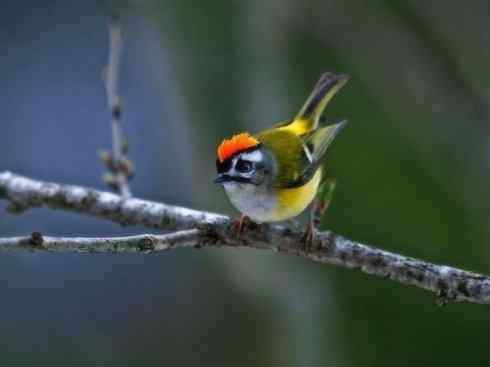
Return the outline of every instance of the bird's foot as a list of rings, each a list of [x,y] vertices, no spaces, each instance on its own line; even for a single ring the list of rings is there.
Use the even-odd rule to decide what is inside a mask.
[[[314,224],[315,223],[309,222],[303,235],[301,239],[302,246],[303,250],[308,251],[311,247],[315,240],[316,239],[317,229]]]
[[[246,227],[250,225],[251,221],[249,217],[244,215],[240,215],[242,216],[237,220],[234,220],[231,226],[231,229],[234,233],[237,239],[239,239],[241,235],[246,228]]]
[[[327,210],[330,204],[335,187],[335,179],[326,179],[319,189],[319,193],[313,202],[310,211],[310,220],[302,237],[301,242],[304,244],[303,249],[306,251],[310,250],[312,246],[316,239],[317,233],[317,229],[319,228],[321,220],[323,216]]]

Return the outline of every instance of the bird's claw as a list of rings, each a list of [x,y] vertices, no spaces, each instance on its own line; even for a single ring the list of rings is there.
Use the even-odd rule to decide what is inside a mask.
[[[241,234],[242,234],[245,229],[251,222],[249,217],[244,215],[242,215],[238,220],[234,220],[234,221],[231,226],[231,231],[235,233],[237,239],[240,239]]]
[[[315,241],[316,239],[317,230],[314,225],[314,224],[310,222],[307,226],[305,231],[301,239],[301,243],[303,244],[303,248],[305,251],[309,250]]]

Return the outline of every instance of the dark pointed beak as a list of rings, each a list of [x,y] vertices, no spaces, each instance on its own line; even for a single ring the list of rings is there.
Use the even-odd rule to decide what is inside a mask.
[[[216,183],[220,184],[226,182],[231,181],[231,177],[229,175],[221,174],[213,181]]]

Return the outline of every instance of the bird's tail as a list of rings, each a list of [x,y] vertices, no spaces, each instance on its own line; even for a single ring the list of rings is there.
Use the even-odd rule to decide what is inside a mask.
[[[312,92],[304,104],[291,125],[300,135],[317,128],[319,124],[320,117],[329,101],[345,84],[348,80],[350,76],[342,74],[338,75],[328,72],[321,75]]]

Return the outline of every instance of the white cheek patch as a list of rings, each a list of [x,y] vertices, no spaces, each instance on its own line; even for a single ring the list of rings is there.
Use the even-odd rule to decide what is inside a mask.
[[[241,154],[241,158],[255,163],[261,162],[263,159],[263,155],[261,151],[257,150],[254,151],[249,153],[245,153]]]

